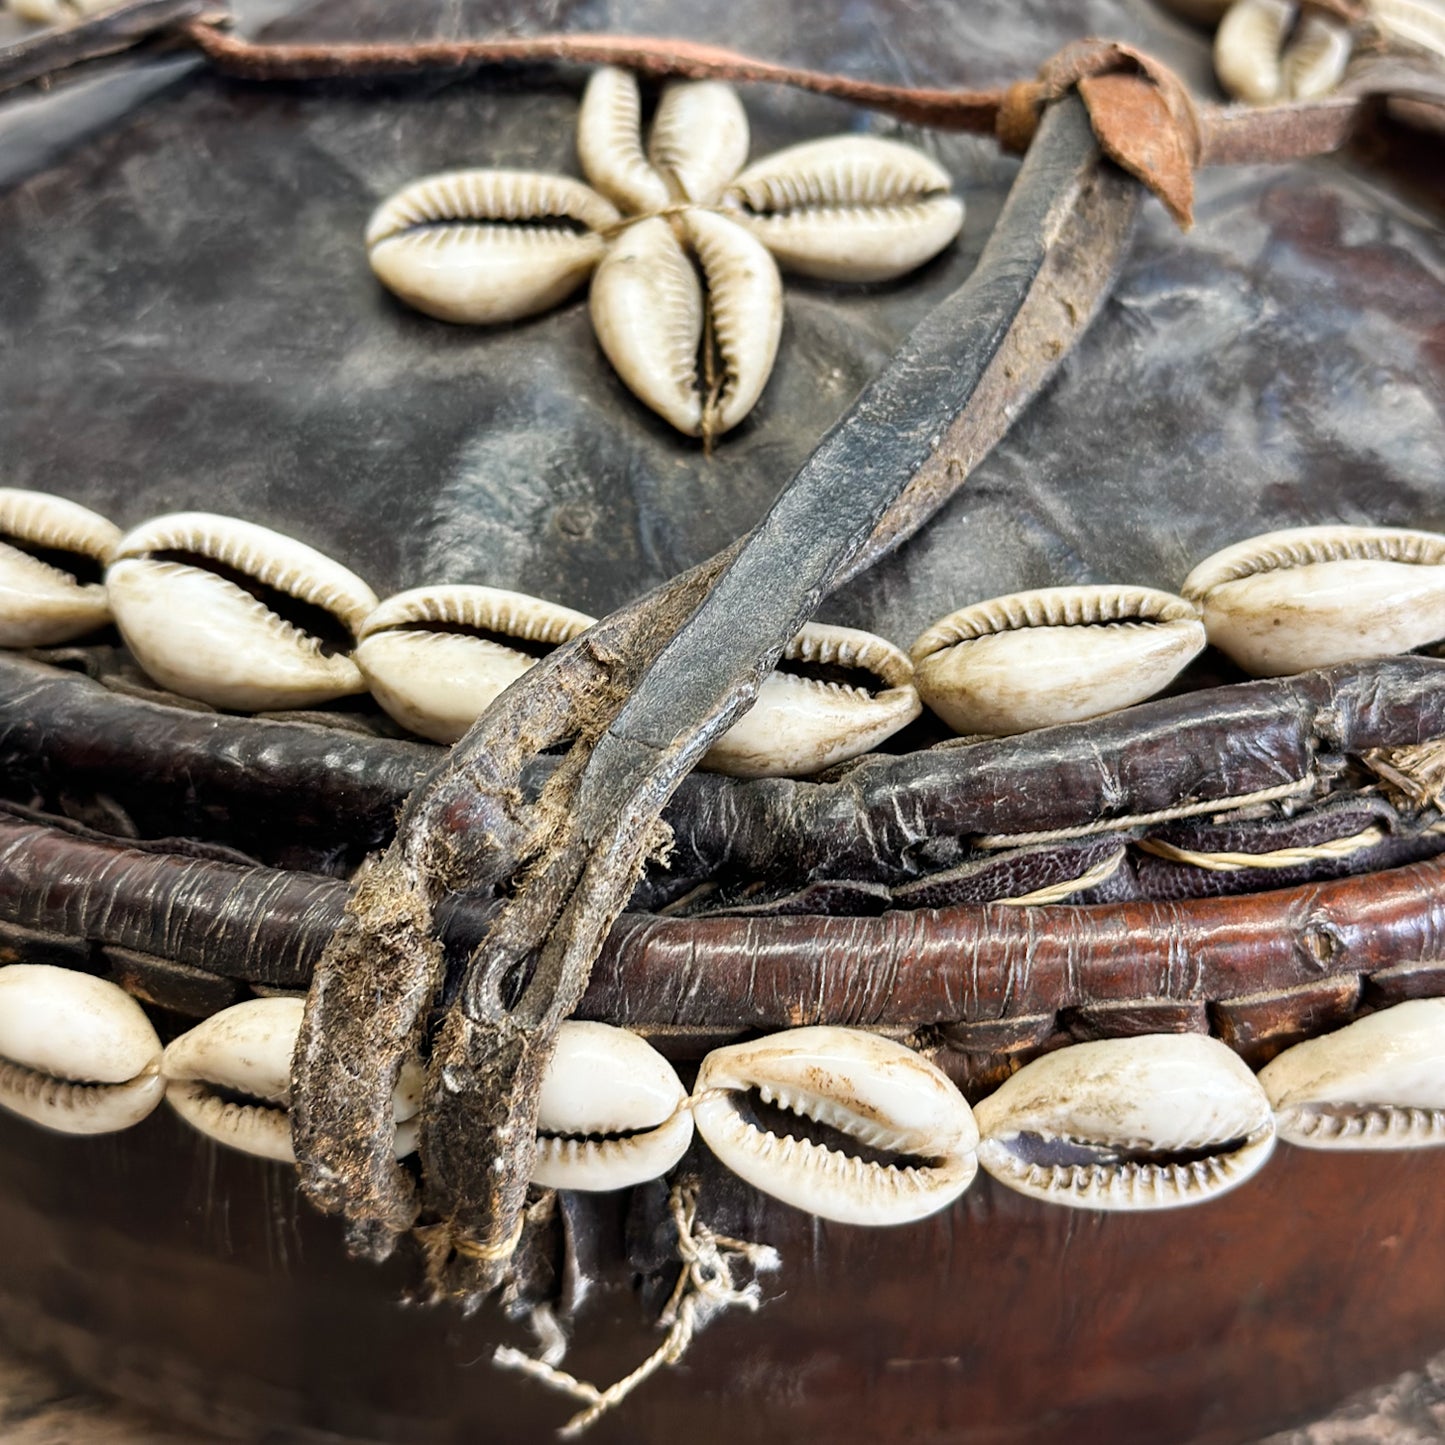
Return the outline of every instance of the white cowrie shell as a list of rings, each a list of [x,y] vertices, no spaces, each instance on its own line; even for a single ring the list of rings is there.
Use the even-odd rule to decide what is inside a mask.
[[[1274,1107],[1279,1137],[1302,1147],[1338,1150],[1397,1150],[1445,1144],[1445,998],[1408,1001],[1359,1020],[1334,1033],[1297,1044],[1281,1053],[1260,1072],[1259,1080]]]
[[[1282,64],[1282,81],[1286,93],[1296,100],[1314,99],[1331,93],[1344,76],[1353,48],[1349,27],[1331,16],[1310,12],[1302,18],[1297,33],[1286,49]]]
[[[582,284],[602,256],[606,243],[598,233],[618,223],[617,210],[587,186],[567,178],[506,171],[476,170],[435,175],[415,183],[384,202],[371,219],[366,238],[372,270],[386,286],[414,308],[444,321],[492,325],[529,316],[554,306]]]
[[[1273,1149],[1274,1131],[1269,1099],[1249,1069],[1221,1042],[1201,1035],[1150,1035],[1077,1044],[1042,1057],[1024,1067],[975,1108],[980,1133],[979,1162],[997,1181],[1033,1198],[1070,1207],[1103,1210],[1161,1209],[1202,1202],[1238,1185],[1262,1167]]]
[[[587,83],[578,117],[577,144],[581,168],[593,186],[618,205],[635,214],[647,214],[664,208],[673,200],[665,179],[648,163],[641,146],[641,100],[637,80],[631,72],[610,66],[595,70]]]
[[[1445,12],[1435,0],[1370,0],[1370,18],[1389,37],[1445,59]]]
[[[907,146],[871,136],[833,138],[794,146],[766,158],[745,170],[726,191],[724,201],[787,269],[823,279],[856,282],[882,281],[902,275],[932,258],[956,237],[964,219],[963,201],[949,194],[950,176],[926,156]]]
[[[615,242],[596,272],[591,289],[591,310],[598,341],[623,380],[638,397],[678,429],[690,435],[725,432],[748,413],[766,383],[782,330],[781,280],[767,251],[741,228],[715,214],[693,210],[675,219],[698,261],[696,267],[670,223],[656,216],[628,227]],[[698,377],[703,345],[713,348],[720,375]],[[703,334],[710,318],[711,336]]]
[[[160,1062],[167,1102],[197,1131],[222,1144],[256,1156],[283,1162],[294,1162],[288,1113],[291,1084],[291,1062],[304,1013],[304,1001],[293,997],[253,998],[212,1015],[168,1045]],[[403,1069],[393,1101],[399,1126],[411,1120],[419,1110],[424,1077],[414,1061]],[[401,1158],[415,1146],[415,1129],[397,1128],[396,1155]]]
[[[866,752],[919,716],[921,707],[908,657],[886,640],[858,630],[811,623],[790,642],[776,671],[763,680],[753,707],[709,749],[700,766],[739,777],[805,776]],[[858,681],[827,680],[830,671],[861,674]]]
[[[819,1025],[715,1050],[703,1062],[696,1082],[694,1114],[699,1132],[719,1160],[754,1187],[816,1216],[848,1224],[897,1225],[920,1219],[947,1206],[967,1189],[976,1172],[977,1130],[970,1107],[943,1073],[904,1045],[865,1032]],[[896,1164],[871,1161],[791,1132],[782,1137],[751,1122],[743,1096],[755,1090],[764,1103],[827,1126],[869,1148],[919,1162]]]
[[[140,1006],[118,986],[93,976],[54,966],[17,964],[0,968],[0,1106],[46,1128],[69,1134],[97,1134],[125,1129],[145,1118],[158,1103],[164,1088],[157,1069],[161,1048],[156,1032]]]
[[[669,182],[677,200],[700,204],[711,203],[747,160],[750,138],[747,116],[733,88],[719,82],[686,82],[669,85],[662,93],[652,128],[648,153],[653,165]]]
[[[693,1135],[693,1119],[685,1105],[686,1093],[672,1066],[643,1039],[620,1028],[596,1022],[570,1021],[562,1023],[539,1096],[537,1155],[532,1181],[547,1188],[604,1191],[630,1187],[667,1174],[686,1151]]]
[[[752,410],[771,373],[781,334],[783,311],[781,278],[770,254],[747,231],[720,215],[702,210],[690,210],[680,220],[705,278],[706,304],[712,321],[712,340],[721,362],[720,388],[715,404],[704,396],[700,426],[717,434],[731,429]]]
[[[101,576],[121,535],[120,529],[101,516],[73,502],[44,493],[0,487],[0,647],[47,646],[71,640],[109,622],[110,613]]]
[[[418,734],[444,744],[457,741],[495,698],[545,654],[589,628],[595,618],[524,594],[480,586],[455,585],[414,589],[388,598],[362,623],[354,656],[377,700],[395,720]]]
[[[1119,586],[1079,586],[1036,590],[993,599],[954,612],[920,635],[911,648],[917,688],[924,702],[959,734],[1007,735],[1094,717],[1140,702],[1166,686],[1205,646],[1205,629],[1192,602],[1153,589]]]
[[[1426,532],[1352,526],[1321,526],[1268,533],[1225,548],[1199,564],[1184,581],[1183,594],[1201,606],[1209,641],[1255,677],[1282,676],[1339,663],[1402,653],[1445,636],[1445,536]]]
[[[19,16],[34,23],[53,25],[68,25],[118,5],[121,0],[10,0],[10,8]]]
[[[114,617],[128,646],[148,673],[168,689],[219,707],[244,711],[304,707],[364,690],[364,679],[349,654],[356,630],[377,605],[376,597],[362,581],[338,563],[298,541],[250,523],[205,513],[180,513],[154,519],[123,537],[105,579]],[[306,629],[292,623],[271,607],[290,607],[294,600],[306,614]],[[327,627],[330,639],[311,632],[312,625]]]
[[[1221,86],[1229,95],[1255,105],[1266,104],[1279,98],[1284,90],[1280,58],[1294,18],[1294,0],[1236,0],[1220,23],[1214,42],[1214,67]]]
[[[614,368],[635,395],[680,431],[696,436],[701,430],[703,400],[697,389],[697,365],[703,330],[704,308],[702,292],[694,268],[667,222],[655,217],[628,227],[615,241],[594,275],[590,293],[591,314],[598,341]]]

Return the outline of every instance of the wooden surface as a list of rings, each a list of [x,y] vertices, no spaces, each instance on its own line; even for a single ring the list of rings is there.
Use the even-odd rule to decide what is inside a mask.
[[[0,1439],[7,1445],[207,1445],[194,1431],[175,1433],[157,1421],[68,1386],[42,1370],[0,1352]],[[1270,1437],[1259,1445],[1434,1445],[1445,1440],[1445,1359],[1442,1355],[1421,1371],[1409,1372],[1387,1386],[1358,1395],[1334,1413],[1311,1426]]]
[[[5,1353],[0,1353],[0,1439],[7,1445],[203,1445],[194,1432],[177,1433],[138,1412],[112,1404],[86,1392],[76,1390],[45,1371]]]

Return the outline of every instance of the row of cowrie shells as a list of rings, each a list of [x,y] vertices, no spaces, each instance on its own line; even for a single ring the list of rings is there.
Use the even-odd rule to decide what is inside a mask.
[[[0,1106],[57,1132],[83,1135],[115,1132],[142,1122],[164,1097],[181,1117],[203,1134],[227,1145],[264,1158],[293,1162],[288,1115],[291,1063],[304,1005],[297,997],[257,998],[216,1013],[163,1048],[154,1027],[136,1001],[112,982],[65,968],[18,964],[0,968]],[[415,1118],[421,1103],[422,1074],[418,1066],[405,1067],[395,1095],[398,1158],[415,1148]]]
[[[535,1184],[569,1190],[614,1190],[665,1175],[682,1159],[696,1130],[721,1162],[758,1189],[819,1217],[862,1226],[904,1224],[945,1208],[968,1188],[980,1166],[1013,1190],[1048,1202],[1097,1210],[1153,1210],[1202,1202],[1241,1184],[1266,1163],[1277,1137],[1317,1149],[1407,1149],[1445,1143],[1445,998],[1404,1003],[1281,1053],[1257,1077],[1220,1041],[1193,1034],[1161,1034],[1077,1044],[1028,1063],[973,1111],[946,1074],[906,1046],[871,1033],[830,1026],[804,1028],[714,1050],[703,1061],[690,1097],[670,1064],[643,1039],[611,1025],[573,1021],[562,1025],[539,1099]],[[134,999],[104,980],[40,964],[0,968],[0,1105],[50,1128],[83,1135],[122,1129],[147,1117],[163,1095],[188,1123],[215,1141],[267,1159],[290,1161],[290,1067],[304,1007],[296,997],[255,999],[215,1014],[162,1050],[154,1030]],[[397,1157],[412,1151],[422,1091],[420,1067],[405,1068],[394,1097]]]
[[[962,734],[1007,734],[1089,718],[1144,700],[1165,686],[1210,642],[1255,676],[1275,676],[1411,650],[1445,636],[1445,535],[1399,529],[1325,526],[1264,534],[1219,551],[1188,574],[1181,597],[1139,586],[1103,585],[1041,589],[975,603],[938,621],[914,642],[911,660],[887,640],[859,631],[810,623],[793,641],[750,712],[709,753],[705,766],[740,776],[812,773],[872,749],[918,715],[922,701]],[[497,589],[464,585],[411,589],[380,603],[362,580],[314,549],[254,524],[198,512],[159,517],[126,534],[75,503],[37,493],[0,488],[0,645],[33,646],[67,641],[113,617],[139,662],[167,688],[220,707],[248,711],[304,707],[367,689],[401,725],[441,743],[455,742],[497,695],[547,652],[585,631],[595,619],[553,603]]]
[[[1182,596],[1128,586],[1078,586],[1025,592],[974,604],[942,619],[917,638],[911,653],[921,700],[961,734],[1008,734],[1091,718],[1145,700],[1169,684],[1210,643],[1255,677],[1286,676],[1334,664],[1400,654],[1445,638],[1445,536],[1412,530],[1335,525],[1272,532],[1234,544],[1198,564],[1183,582]]]
[[[454,743],[498,694],[548,652],[585,631],[596,619],[550,602],[499,589],[462,585],[414,589],[381,602],[361,579],[311,547],[252,523],[199,512],[162,516],[124,534],[105,519],[71,502],[39,493],[0,488],[0,646],[48,646],[84,635],[112,618],[138,661],[163,687],[221,708],[250,711],[309,707],[368,689],[400,724],[437,742]],[[753,709],[708,752],[705,767],[742,776],[811,773],[870,750],[921,712],[908,657],[880,637],[853,629],[810,624],[791,641],[776,672],[763,682]]]

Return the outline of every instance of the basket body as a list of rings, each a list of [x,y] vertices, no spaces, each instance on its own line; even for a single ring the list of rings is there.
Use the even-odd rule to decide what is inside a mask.
[[[582,77],[553,70],[428,84],[265,88],[172,70],[0,111],[13,140],[51,122],[74,143],[12,150],[0,211],[0,431],[6,438],[5,483],[74,496],[128,526],[163,511],[204,508],[264,522],[337,556],[385,594],[424,583],[466,581],[530,591],[601,616],[744,532],[910,327],[970,271],[1015,167],[978,139],[926,136],[970,206],[961,242],[913,279],[881,289],[791,283],[780,362],[754,417],[709,458],[635,406],[595,349],[583,301],[497,333],[444,326],[402,309],[369,276],[360,237],[373,204],[409,179],[466,164],[577,173],[572,128]],[[726,1317],[591,1438],[943,1442],[1241,1442],[1316,1414],[1339,1397],[1445,1349],[1445,1154],[1319,1155],[1283,1149],[1263,1175],[1205,1209],[1103,1217],[1044,1207],[980,1180],[955,1208],[921,1225],[875,1233],[823,1224],[753,1194],[698,1157],[715,1227],[778,1247],[785,1269],[757,1317]],[[826,603],[822,617],[907,642],[945,611],[999,593],[1066,582],[1120,581],[1176,589],[1195,561],[1242,536],[1326,520],[1445,529],[1445,261],[1438,221],[1398,132],[1389,170],[1366,157],[1202,175],[1197,231],[1183,239],[1151,204],[1113,301],[1024,419],[925,533]],[[526,1337],[489,1307],[472,1319],[401,1305],[415,1259],[378,1268],[345,1259],[338,1227],[307,1210],[285,1168],[225,1154],[162,1114],[114,1140],[61,1140],[0,1117],[0,1330],[101,1387],[242,1439],[442,1442],[544,1438],[566,1406],[487,1366],[493,1345]],[[1207,88],[1207,45],[1182,25],[1120,2],[778,8],[778,5],[572,7],[549,24],[684,34],[799,63],[957,86],[1020,78],[1070,38],[1107,33],[1156,51]],[[574,1372],[606,1384],[648,1353],[666,1267],[655,1190],[578,1205],[568,1244],[593,1290],[578,1312]],[[1288,1019],[1193,998],[1159,1028],[1211,1027],[1246,1052],[1337,1022],[1371,997],[1361,978],[1437,957],[1425,926],[1397,928],[1340,989],[1329,967]],[[536,27],[527,7],[378,4],[318,7],[282,22],[282,33],[398,38]],[[754,155],[867,123],[849,107],[814,97],[748,88]],[[977,1083],[1025,1042],[1007,1031],[953,1035],[956,1074]],[[779,1021],[742,1005],[717,1036]],[[258,800],[284,838],[294,799]],[[14,960],[40,961],[41,942],[6,935]],[[192,807],[179,785],[157,815]]]

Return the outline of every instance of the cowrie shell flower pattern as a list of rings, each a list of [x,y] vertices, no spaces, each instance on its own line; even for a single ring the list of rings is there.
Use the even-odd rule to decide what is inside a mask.
[[[1192,6],[1179,0],[1169,0],[1171,7],[1192,14],[1192,19],[1219,19],[1214,48],[1215,72],[1228,95],[1254,105],[1314,99],[1331,93],[1343,79],[1358,38],[1369,38],[1373,45],[1445,59],[1445,6],[1438,0],[1367,0],[1364,26],[1353,28],[1336,15],[1289,0],[1237,0],[1231,5]]]
[[[962,228],[963,208],[942,168],[909,146],[875,137],[838,137],[793,147],[744,169],[750,141],[747,117],[733,89],[719,82],[679,82],[663,88],[644,148],[641,93],[632,73],[605,67],[590,78],[578,117],[577,152],[591,186],[561,176],[480,169],[440,174],[408,186],[378,207],[365,233],[371,265],[380,280],[411,306],[445,321],[495,325],[546,311],[592,276],[590,310],[599,345],[637,398],[687,435],[710,437],[728,431],[751,411],[771,373],[784,319],[779,267],[834,281],[867,282],[896,279],[940,253]]]

